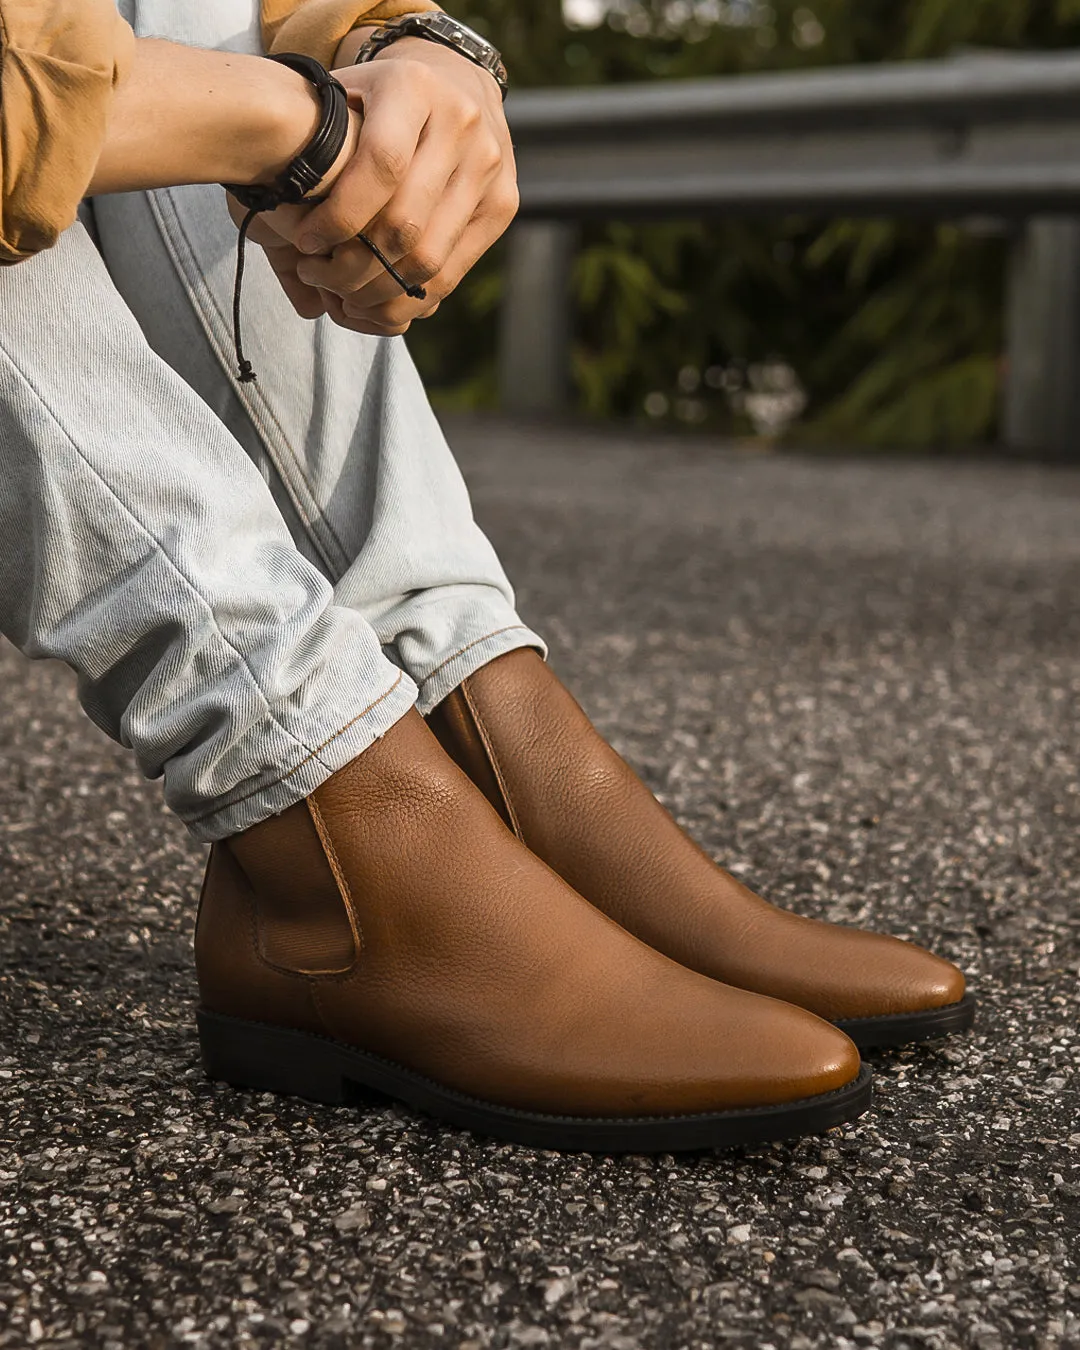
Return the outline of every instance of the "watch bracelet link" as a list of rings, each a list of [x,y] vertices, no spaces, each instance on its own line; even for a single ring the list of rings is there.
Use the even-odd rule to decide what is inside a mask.
[[[376,31],[363,43],[354,60],[354,64],[365,64],[398,40],[407,37],[415,37],[433,42],[455,52],[487,72],[496,82],[505,101],[510,86],[506,68],[497,50],[472,30],[436,10],[400,16],[395,19],[374,21],[366,26],[375,27]],[[487,52],[487,59],[475,51],[454,37],[467,37]],[[451,32],[441,32],[438,26],[440,19],[452,25]]]

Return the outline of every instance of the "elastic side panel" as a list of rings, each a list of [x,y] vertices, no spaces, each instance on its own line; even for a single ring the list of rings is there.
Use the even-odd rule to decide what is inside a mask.
[[[511,813],[468,705],[460,690],[456,690],[428,716],[428,724],[447,753],[482,792],[509,828],[514,829]]]
[[[352,920],[305,804],[301,803],[282,814],[248,830],[228,842],[230,850],[243,869],[255,893],[259,951],[265,960],[282,969],[309,974],[337,973],[350,969],[359,955]]]

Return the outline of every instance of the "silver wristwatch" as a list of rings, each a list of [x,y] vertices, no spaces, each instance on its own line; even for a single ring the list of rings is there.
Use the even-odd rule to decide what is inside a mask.
[[[356,56],[355,64],[361,64],[372,59],[383,49],[401,38],[413,36],[436,42],[458,52],[490,73],[498,84],[505,99],[509,85],[507,70],[497,49],[471,28],[441,12],[420,12],[405,15],[387,23],[366,40]]]

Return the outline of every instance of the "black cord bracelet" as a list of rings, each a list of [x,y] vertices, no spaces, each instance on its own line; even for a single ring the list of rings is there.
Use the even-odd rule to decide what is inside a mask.
[[[314,205],[326,198],[310,196],[336,162],[345,144],[349,129],[348,95],[344,87],[320,62],[301,54],[285,53],[268,57],[306,77],[315,87],[320,99],[322,113],[319,126],[307,146],[271,184],[223,185],[247,210],[239,231],[233,303],[234,344],[240,383],[249,383],[257,378],[243,351],[241,329],[241,302],[248,232],[257,214],[283,206],[304,202]],[[408,296],[419,299],[426,299],[426,289],[420,285],[410,285],[390,263],[371,240],[361,233],[358,237],[369,248]]]

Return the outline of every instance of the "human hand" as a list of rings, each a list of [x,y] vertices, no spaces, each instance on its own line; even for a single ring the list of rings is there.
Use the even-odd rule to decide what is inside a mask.
[[[300,317],[315,319],[328,312],[328,306],[319,290],[304,283],[297,275],[297,264],[305,257],[291,241],[296,235],[313,208],[300,205],[289,205],[256,215],[249,223],[247,237],[250,242],[262,247],[287,296]],[[350,107],[348,131],[344,145],[331,169],[320,183],[316,192],[320,197],[331,190],[345,168],[356,153],[362,121],[361,112]],[[227,193],[227,205],[234,222],[239,227],[248,215],[248,208],[232,195]]]
[[[404,333],[414,319],[429,316],[508,226],[517,209],[516,169],[499,87],[489,74],[453,50],[411,37],[390,45],[371,62],[334,71],[363,117],[356,150],[334,181],[328,201],[313,208],[281,208],[260,218],[250,236],[263,247],[296,311],[309,319],[325,312],[343,326],[380,336]],[[410,299],[356,235],[366,232],[410,283],[423,283],[427,300]]]

